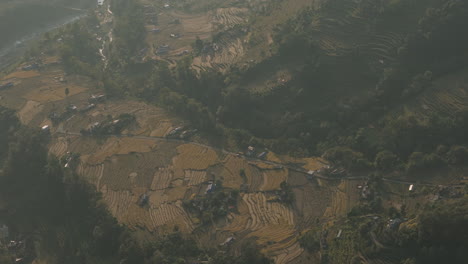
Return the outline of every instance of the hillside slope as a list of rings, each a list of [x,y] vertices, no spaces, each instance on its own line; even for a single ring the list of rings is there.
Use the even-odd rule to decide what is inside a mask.
[[[466,237],[458,231],[467,228],[466,181],[468,154],[467,86],[468,40],[464,31],[468,6],[464,1],[436,0],[392,1],[348,0],[308,1],[187,1],[113,0],[96,9],[94,15],[51,34],[40,42],[38,50],[0,79],[0,105],[16,110],[19,121],[50,136],[47,147],[50,155],[58,157],[65,172],[86,181],[102,195],[102,202],[120,225],[125,225],[141,244],[133,243],[129,250],[118,250],[122,263],[268,263],[269,259],[276,264],[325,263],[439,263],[444,259],[452,263],[463,263]]]

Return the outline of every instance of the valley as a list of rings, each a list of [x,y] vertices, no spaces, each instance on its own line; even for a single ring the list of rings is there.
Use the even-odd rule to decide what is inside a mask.
[[[185,257],[181,263],[210,263],[218,253],[241,257],[249,242],[274,264],[328,263],[412,263],[413,256],[402,248],[406,238],[400,233],[415,231],[432,209],[454,204],[464,206],[467,192],[462,112],[468,109],[466,65],[447,59],[447,68],[464,65],[450,72],[425,70],[420,74],[418,62],[406,67],[417,75],[404,74],[399,67],[405,49],[411,49],[409,29],[387,28],[378,23],[377,14],[384,16],[385,0],[375,6],[365,1],[352,1],[338,8],[339,1],[208,1],[106,1],[84,19],[55,31],[40,41],[39,49],[0,74],[0,106],[14,110],[21,125],[47,137],[47,153],[58,159],[61,170],[90,184],[112,216],[142,243],[154,243],[175,233],[192,240],[206,256]],[[448,119],[458,123],[439,129]],[[49,263],[39,257],[32,263]],[[406,88],[390,89],[396,83]]]

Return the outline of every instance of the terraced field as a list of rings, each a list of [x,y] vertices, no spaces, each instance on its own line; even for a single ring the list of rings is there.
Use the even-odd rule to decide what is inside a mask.
[[[275,225],[284,224],[294,226],[294,218],[292,210],[284,205],[276,202],[267,202],[267,199],[264,194],[260,193],[250,193],[242,195],[242,199],[246,204],[249,210],[250,218],[247,224],[246,229],[257,230],[271,224]]]
[[[273,170],[262,170],[263,179],[263,183],[259,189],[262,191],[271,191],[280,189],[280,185],[283,181],[287,181],[288,174],[288,170],[286,169],[277,169]]]
[[[94,165],[90,165],[83,162],[80,162],[80,163],[77,169],[77,174],[82,177],[86,179],[91,183],[95,185],[98,190],[100,189],[101,185],[100,185],[102,177],[103,177],[104,173],[104,164]]]
[[[422,117],[427,116],[427,113],[432,113],[436,112],[450,116],[461,110],[466,110],[468,107],[468,70],[462,70],[462,71],[442,77],[433,81],[432,87],[428,89],[418,98],[418,102],[415,109]]]
[[[189,170],[185,170],[185,174],[184,181],[188,183],[186,184],[189,186],[198,185],[206,181],[206,171]]]
[[[224,36],[217,43],[219,50],[216,51],[209,54],[205,54],[199,57],[195,57],[192,65],[195,69],[202,70],[209,69],[211,68],[220,71],[227,69],[229,65],[235,64],[241,62],[245,53],[244,45],[242,39],[240,38]]]
[[[219,8],[214,11],[214,13],[212,17],[212,22],[215,26],[216,25],[222,29],[228,29],[233,27],[236,25],[241,24],[247,21],[246,16],[248,9],[246,8]]]

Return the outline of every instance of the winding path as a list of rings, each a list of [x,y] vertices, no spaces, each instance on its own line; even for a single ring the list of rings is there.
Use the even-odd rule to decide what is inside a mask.
[[[308,170],[299,167],[272,161],[260,159],[254,157],[250,157],[243,154],[228,151],[222,148],[219,148],[204,144],[192,141],[180,139],[173,139],[164,137],[152,136],[147,136],[127,134],[123,134],[119,135],[108,135],[108,137],[112,137],[123,138],[129,137],[139,139],[152,140],[156,140],[168,142],[174,142],[186,144],[191,144],[211,149],[222,152],[223,154],[239,156],[247,160],[253,161],[257,161],[265,163],[271,165],[289,169],[290,170],[305,174],[308,174]],[[443,185],[439,184],[427,183],[414,182],[402,180],[386,178],[382,178],[383,181],[388,182],[407,185],[415,184],[419,186],[455,186],[453,185]],[[366,176],[331,177],[326,176],[315,173],[313,177],[326,180],[369,180],[370,178]],[[55,134],[71,135],[76,136],[83,136],[80,132],[70,132],[56,131]]]

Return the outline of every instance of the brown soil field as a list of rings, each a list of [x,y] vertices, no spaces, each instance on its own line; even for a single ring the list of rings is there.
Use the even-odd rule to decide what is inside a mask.
[[[235,214],[231,213],[227,216],[228,224],[222,229],[225,231],[232,233],[236,233],[240,232],[245,231],[250,218],[249,211],[248,207],[246,203],[242,201],[241,200],[238,204],[238,210],[239,214]]]
[[[4,77],[3,80],[7,80],[15,78],[22,79],[32,78],[35,77],[40,76],[40,73],[37,71],[16,71],[18,72],[14,72]]]
[[[259,190],[263,184],[263,181],[264,177],[261,170],[254,166],[250,165],[246,171],[249,171],[249,173],[246,173],[247,177],[247,183],[249,186],[249,191],[251,192],[255,192]]]
[[[272,152],[268,152],[267,157],[266,155],[266,160],[278,163],[281,163],[282,161],[276,154]]]
[[[312,157],[308,158],[304,158],[299,161],[305,163],[302,167],[306,169],[307,170],[317,170],[324,167],[325,166],[329,164],[324,160],[324,159],[316,157]]]
[[[134,187],[136,187],[132,182],[132,178],[136,177],[135,172],[135,168],[132,168],[131,164],[134,162],[134,158],[127,155],[123,156],[114,156],[104,162],[104,173],[101,180],[101,185],[103,186],[105,185],[109,187],[109,189],[116,190],[129,190]]]
[[[295,235],[296,231],[293,226],[282,224],[271,224],[248,234],[247,238],[248,237],[257,237],[256,242],[260,245],[273,245],[277,243],[284,242],[282,241],[287,240]]]
[[[68,136],[69,142],[69,151],[82,154],[81,155],[81,159],[86,162],[90,154],[95,153],[101,146],[103,144],[96,139],[91,137],[72,136]]]
[[[23,124],[29,124],[34,118],[34,117],[42,111],[44,107],[43,105],[36,101],[27,101],[27,102],[23,107],[18,113],[18,116],[20,120]]]
[[[277,252],[274,253],[279,254],[273,257],[275,264],[285,264],[290,263],[300,256],[304,251],[304,250],[297,241],[295,243],[286,248],[284,248]]]
[[[152,191],[149,196],[149,200],[152,206],[157,207],[164,203],[167,203],[168,201],[167,195],[164,194],[164,190],[158,190],[156,191]]]
[[[306,228],[311,225],[314,225],[317,218],[321,218],[324,214],[327,207],[331,202],[333,193],[330,187],[325,186],[321,187],[314,181],[304,183],[302,179],[305,178],[302,174],[296,173],[291,173],[288,182],[293,188],[295,196],[295,207],[299,217],[297,218],[296,225],[299,229]],[[301,180],[295,179],[301,176]]]
[[[39,102],[50,102],[57,101],[65,99],[65,89],[68,88],[69,90],[69,96],[73,96],[73,95],[81,93],[89,89],[87,88],[75,85],[65,85],[57,83],[51,83],[39,87],[31,91],[23,97],[26,99],[31,100],[35,100]]]
[[[224,40],[225,43],[221,44],[221,50],[216,52],[214,56],[208,55],[204,55],[200,57],[194,57],[192,66],[196,69],[202,69],[211,68],[222,71],[229,65],[241,62],[245,53],[243,41],[239,38],[232,40]]]
[[[86,161],[91,164],[98,164],[103,162],[108,158],[114,155],[118,155],[127,154],[134,152],[142,153],[143,152],[148,152],[152,151],[157,144],[155,140],[143,139],[138,139],[129,137],[119,138],[115,137],[111,137],[107,139],[105,144],[101,146],[92,154],[88,157]]]
[[[77,169],[77,174],[82,177],[88,181],[92,184],[95,185],[98,190],[100,189],[101,185],[100,183],[104,173],[104,164],[92,165],[87,164],[81,161]]]
[[[102,178],[102,184],[104,184],[115,190],[123,190],[130,189],[135,187],[156,190],[174,186],[174,174],[172,168],[167,169],[164,167],[169,165],[171,159],[160,152],[154,151],[150,152],[141,152],[135,153],[114,155],[106,158],[104,162],[105,166],[104,176]]]
[[[260,169],[264,169],[266,170],[270,169],[274,169],[278,166],[277,165],[269,164],[262,161],[249,161],[249,164],[256,167]]]
[[[213,30],[211,20],[209,14],[192,15],[186,14],[179,12],[172,12],[171,15],[175,18],[179,19],[183,28],[183,36],[188,39],[195,40],[198,35],[201,39],[205,39],[210,37]]]
[[[176,186],[178,187],[174,187],[166,189],[165,193],[167,196],[169,201],[175,201],[184,199],[187,189],[185,186]]]
[[[228,155],[224,161],[223,166],[219,174],[223,179],[223,186],[230,188],[238,188],[243,183],[243,179],[240,175],[240,169],[244,169],[246,176],[251,173],[249,169],[248,162],[244,159],[230,155]]]
[[[42,63],[46,65],[51,64],[60,63],[61,60],[59,56],[48,56],[50,57],[46,57],[42,58]]]
[[[205,170],[210,166],[215,165],[218,161],[218,157],[215,151],[209,148],[200,146],[193,144],[184,144],[177,147],[177,151],[179,154],[173,158],[174,169],[177,174],[177,170],[182,170],[181,178],[183,178],[184,174],[183,170],[191,169],[198,170]]]
[[[280,169],[276,170],[262,170],[263,179],[263,183],[261,187],[260,186],[260,191],[271,191],[280,189],[280,185],[283,181],[287,181],[288,175],[288,171],[289,170],[285,169],[278,170]]]
[[[49,153],[50,153],[58,157],[65,155],[68,149],[68,142],[67,138],[63,137],[57,137],[59,138],[54,138],[50,144],[49,145]]]
[[[359,200],[359,190],[356,186],[357,181],[342,180],[339,185],[334,188],[330,206],[325,210],[324,217],[332,218],[336,218],[341,216],[345,216]]]

